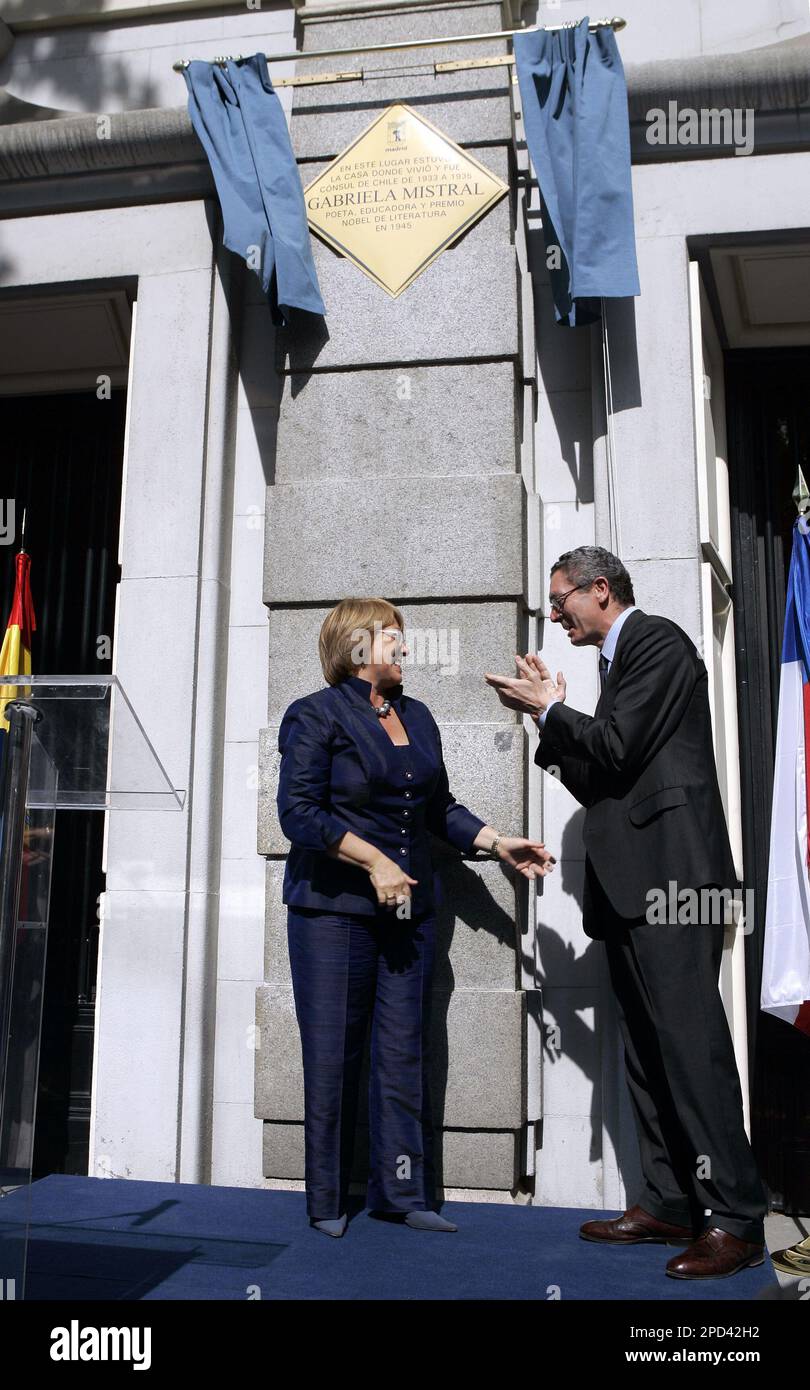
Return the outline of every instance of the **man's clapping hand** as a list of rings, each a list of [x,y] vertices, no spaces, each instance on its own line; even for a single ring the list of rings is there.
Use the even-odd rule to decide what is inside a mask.
[[[518,675],[512,678],[491,673],[485,673],[485,679],[495,689],[502,704],[509,708],[528,714],[535,718],[554,700],[565,700],[566,685],[562,672],[558,672],[555,680],[539,655],[530,653],[523,657],[516,655],[515,659]]]

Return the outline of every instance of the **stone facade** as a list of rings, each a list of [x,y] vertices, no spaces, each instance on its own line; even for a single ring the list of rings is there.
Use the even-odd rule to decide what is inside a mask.
[[[348,262],[314,238],[315,262],[327,310],[328,341],[300,342],[280,333],[277,360],[282,372],[275,476],[267,491],[264,596],[270,615],[269,705],[276,722],[291,699],[324,683],[316,659],[317,630],[328,608],[349,593],[381,594],[402,605],[408,628],[454,634],[459,656],[457,671],[417,661],[406,672],[406,689],[430,705],[440,723],[452,791],[458,799],[506,833],[524,833],[525,730],[482,681],[486,668],[511,669],[515,647],[526,635],[525,548],[527,486],[521,470],[523,296],[516,224],[519,206],[509,68],[433,76],[432,61],[504,52],[503,42],[413,50],[405,71],[389,53],[351,55],[365,73],[360,104],[355,83],[296,90],[291,116],[292,141],[306,184],[389,104],[406,101],[508,183],[511,192],[395,300],[389,297]],[[521,1172],[519,1153],[527,1115],[527,1008],[515,946],[517,884],[500,866],[466,865],[454,850],[442,856],[454,915],[443,921],[434,1002],[434,1104],[443,1132],[441,1173],[444,1185],[511,1191]],[[264,1172],[268,1178],[302,1178],[303,1089],[279,889],[285,842],[275,816],[277,722],[263,734],[260,763],[259,849],[268,856],[266,983],[259,991],[256,1113],[265,1119]],[[397,5],[327,17],[303,8],[303,51],[501,29],[500,5],[462,5],[432,8]],[[305,70],[340,66],[335,58],[312,60]],[[274,651],[294,652],[297,659],[274,660]]]

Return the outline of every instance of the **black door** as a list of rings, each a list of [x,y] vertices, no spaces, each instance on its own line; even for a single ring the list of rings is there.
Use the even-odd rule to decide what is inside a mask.
[[[34,674],[109,674],[112,670],[112,644],[116,587],[120,572],[117,562],[126,392],[118,391],[102,401],[93,392],[0,398],[0,479],[6,507],[14,499],[16,533],[7,545],[0,569],[0,634],[4,632],[10,609],[23,512],[26,508],[25,548],[31,556],[31,587],[37,629],[33,632],[32,667]],[[103,811],[58,810],[56,819],[34,1154],[34,1179],[56,1172],[87,1173],[98,930],[97,899],[104,886],[102,863]]]
[[[777,1210],[800,1214],[810,1212],[810,1037],[760,1011],[759,1000],[764,933],[774,759],[786,588],[796,508],[791,496],[799,464],[810,483],[810,348],[760,350],[738,350],[726,352],[726,377],[734,581],[735,637],[737,656],[745,886],[754,890],[754,931],[746,938],[753,1148]]]

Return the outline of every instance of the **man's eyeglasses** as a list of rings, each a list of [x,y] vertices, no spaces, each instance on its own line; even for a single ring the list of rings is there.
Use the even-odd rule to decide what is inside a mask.
[[[549,599],[549,605],[551,609],[561,616],[566,600],[575,590],[584,588],[590,586],[583,584],[577,584],[563,594],[555,596]]]

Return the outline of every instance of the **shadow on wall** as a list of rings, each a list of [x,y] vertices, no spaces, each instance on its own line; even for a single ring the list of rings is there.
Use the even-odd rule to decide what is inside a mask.
[[[26,62],[36,66],[38,80],[51,78],[59,95],[60,109],[39,106],[40,114],[13,114],[13,102],[4,110],[3,95],[0,91],[0,123],[99,112],[146,109],[165,105],[159,84],[149,75],[134,77],[131,64],[131,49],[116,53],[103,43],[112,28],[117,36],[133,35],[132,49],[139,47],[136,35],[146,27],[152,31],[151,53],[171,71],[171,62],[184,54],[176,48],[179,15],[150,15],[123,20],[110,13],[106,24],[73,24],[68,28],[55,26],[49,31],[20,34]],[[12,80],[14,48],[18,37],[14,32],[16,24],[30,8],[30,0],[3,0],[0,24],[0,88],[6,88],[11,80],[10,96],[26,102],[23,67]],[[195,20],[201,19],[199,41],[211,39],[210,24],[221,20],[223,9],[231,14],[231,7],[224,7],[185,16],[190,37]],[[261,0],[260,11],[265,18],[275,13],[290,14],[289,0]],[[70,0],[54,0],[52,12],[74,13],[78,7]],[[187,95],[182,76],[173,74],[177,84],[177,106],[186,106]],[[217,40],[213,52],[229,51],[229,39]],[[23,61],[18,48],[17,63]]]
[[[294,400],[312,379],[314,365],[330,335],[324,318],[299,308],[290,310],[288,326],[273,325],[269,304],[258,275],[237,255],[223,247],[223,254],[231,258],[231,301],[233,318],[241,324],[233,337],[237,366],[245,401],[252,414],[266,479],[269,485],[274,481],[275,429],[268,434],[267,409],[273,407],[277,421],[281,398],[285,389]],[[215,244],[222,238],[221,216],[217,203],[216,224],[209,223]]]
[[[579,943],[566,941],[543,917],[543,898],[538,899],[538,927],[539,989],[557,988],[553,1022],[559,1030],[561,1049],[552,1048],[544,1033],[543,1050],[545,1068],[558,1065],[561,1053],[582,1072],[591,1084],[589,1163],[598,1163],[603,1157],[603,1129],[608,1133],[626,1192],[632,1191],[641,1181],[640,1161],[629,1105],[629,1095],[623,1075],[618,1076],[618,1096],[615,1105],[603,1095],[602,1058],[605,1047],[611,1048],[618,1072],[621,1056],[613,1009],[603,998],[598,987],[604,944],[581,935],[587,949],[579,952]],[[563,891],[575,899],[578,912],[582,910],[583,810],[576,811],[567,822],[557,856]],[[593,1001],[594,1026],[592,1030],[579,1014]]]
[[[603,434],[605,413],[604,363],[601,322],[576,328],[562,327],[556,322],[549,279],[545,264],[545,246],[541,228],[527,228],[527,255],[532,278],[538,375],[542,393],[538,408],[549,410],[560,453],[575,485],[578,503],[593,502],[593,440]],[[630,297],[605,300],[607,343],[614,414],[642,406],[636,326],[636,299]]]
[[[29,105],[24,87],[24,67],[20,71],[20,52],[15,53],[17,35],[11,34],[12,41],[0,60],[0,87],[8,90],[1,94],[13,99],[0,106],[0,118],[3,122],[49,118],[106,111],[149,108],[159,105],[157,84],[148,77],[134,81],[127,53],[116,54],[100,46],[100,36],[110,31],[108,26],[75,26],[67,42],[60,34],[50,33],[26,37],[31,67],[35,64],[39,81],[51,74],[60,92],[60,101],[69,103],[57,107]],[[22,7],[18,0],[6,0],[3,7],[4,28],[8,40],[8,25],[14,26],[15,15]],[[119,20],[115,25],[116,32],[142,29],[143,20]],[[149,19],[150,27],[177,23],[176,19]],[[28,105],[29,109],[15,114],[15,99]],[[38,108],[40,116],[33,114]]]

